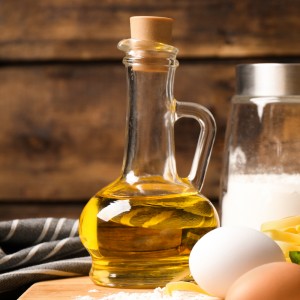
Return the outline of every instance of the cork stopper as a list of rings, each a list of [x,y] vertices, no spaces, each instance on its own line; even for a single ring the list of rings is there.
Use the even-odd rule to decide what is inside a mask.
[[[141,40],[146,40],[158,42],[170,45],[172,42],[172,27],[173,19],[165,17],[147,16],[135,16],[130,18],[131,38]]]

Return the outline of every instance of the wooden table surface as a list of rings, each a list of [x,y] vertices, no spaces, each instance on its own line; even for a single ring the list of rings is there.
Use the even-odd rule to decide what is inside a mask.
[[[36,299],[43,300],[55,300],[57,299],[62,300],[67,299],[76,300],[87,299],[98,299],[102,297],[114,294],[125,290],[118,289],[101,287],[96,285],[87,277],[75,277],[77,278],[72,278],[39,282],[39,283],[34,284],[18,299],[25,300],[38,300]],[[150,290],[134,290],[126,290],[124,291],[131,292],[145,292]]]

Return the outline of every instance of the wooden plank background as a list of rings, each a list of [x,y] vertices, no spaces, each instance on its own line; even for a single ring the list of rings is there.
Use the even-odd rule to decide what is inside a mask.
[[[300,0],[247,0],[241,1],[227,0],[167,0],[163,1],[153,0],[78,0],[74,1],[60,0],[2,0],[0,5],[0,219],[40,216],[60,216],[77,217],[84,204],[95,192],[118,176],[121,170],[123,153],[125,117],[125,71],[121,62],[123,54],[115,47],[120,40],[129,37],[129,17],[133,15],[160,15],[174,18],[174,45],[179,48],[180,66],[176,73],[174,94],[178,100],[198,102],[210,109],[217,121],[218,133],[203,191],[213,201],[218,201],[219,185],[226,123],[231,97],[234,93],[235,65],[240,63],[259,62],[300,62]],[[179,172],[183,177],[188,173],[199,129],[193,121],[181,120],[176,125],[176,156]]]

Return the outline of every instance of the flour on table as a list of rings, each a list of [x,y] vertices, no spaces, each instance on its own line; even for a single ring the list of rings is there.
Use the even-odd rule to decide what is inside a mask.
[[[119,292],[115,294],[98,298],[87,296],[78,296],[73,300],[183,300],[181,299],[188,300],[219,300],[219,298],[209,296],[193,292],[179,291],[173,291],[171,296],[164,294],[164,289],[160,288],[158,288],[153,291],[154,292],[135,293],[123,292]]]

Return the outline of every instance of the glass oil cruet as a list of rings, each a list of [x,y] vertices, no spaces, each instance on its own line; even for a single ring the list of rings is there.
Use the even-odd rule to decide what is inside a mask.
[[[131,17],[131,38],[120,41],[118,48],[126,53],[123,62],[127,70],[128,98],[126,144],[122,172],[119,178],[92,197],[83,210],[80,219],[80,238],[92,257],[92,265],[90,276],[94,283],[104,286],[131,288],[152,288],[165,285],[169,281],[182,278],[183,274],[188,275],[188,258],[192,247],[205,233],[219,226],[219,218],[213,205],[200,192],[207,167],[216,131],[214,119],[208,110],[197,104],[176,101],[173,96],[173,87],[174,73],[178,63],[176,59],[177,49],[171,45],[172,19],[161,17]],[[177,174],[174,153],[174,138],[173,133],[175,121],[182,117],[194,118],[199,122],[201,131],[190,173],[187,178],[180,178]]]

